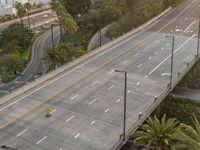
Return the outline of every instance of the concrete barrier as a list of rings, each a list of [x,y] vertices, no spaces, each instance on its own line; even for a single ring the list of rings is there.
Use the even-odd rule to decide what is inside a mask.
[[[36,80],[15,90],[12,91],[12,93],[4,96],[0,99],[0,105],[2,105],[10,100],[31,89],[37,86],[42,86],[40,85],[45,83],[44,82],[54,78],[65,71],[66,71],[72,67],[82,62],[87,59],[91,58],[95,55],[108,48],[114,44],[118,43],[123,40],[127,38],[137,32],[151,24],[158,19],[168,13],[171,9],[172,8],[169,8],[163,12],[146,23],[137,28],[110,42],[94,50],[89,53],[84,55],[65,65],[55,70],[50,72],[44,76],[43,76]]]

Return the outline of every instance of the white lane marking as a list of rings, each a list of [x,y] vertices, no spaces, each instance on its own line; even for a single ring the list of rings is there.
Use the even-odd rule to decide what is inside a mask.
[[[112,86],[107,89],[110,90],[116,86],[114,85],[112,85]]]
[[[152,70],[149,72],[149,76],[150,75],[162,65],[165,61],[171,57],[171,53],[169,56],[164,59],[161,63]],[[179,47],[174,51],[174,54],[177,52],[188,42],[195,36],[196,36],[196,32],[194,35],[187,40]]]
[[[176,29],[176,32],[182,32],[184,31],[180,29]]]
[[[120,99],[119,99],[115,101],[117,102],[116,103],[120,102]]]
[[[109,110],[110,109],[107,109],[103,112],[107,113]]]
[[[44,137],[36,143],[38,145],[48,137],[46,136]]]
[[[99,83],[97,82],[99,81],[95,81],[91,86],[93,87],[94,86]]]
[[[75,139],[79,137],[80,135],[80,133],[79,133],[75,136],[74,137]]]
[[[94,103],[97,99],[96,98],[90,102],[88,103],[90,104]]]
[[[136,67],[139,68],[143,66],[143,64],[141,64]]]
[[[135,57],[139,56],[139,53],[138,53],[134,55],[136,56]]]
[[[59,150],[64,150],[62,148]]]
[[[161,49],[162,50],[164,50],[163,46]]]
[[[97,121],[93,121],[89,124],[92,125]]]
[[[145,78],[148,78],[148,75],[145,75]]]
[[[133,36],[122,41],[121,41],[117,44],[111,48],[105,51],[89,60],[75,68],[70,71],[65,73],[57,78],[56,78],[50,82],[49,82],[46,84],[45,84],[39,88],[22,97],[14,102],[1,109],[0,111],[5,110],[7,108],[20,101],[34,93],[43,88],[49,85],[50,84],[51,84],[65,76],[77,70],[85,65],[90,62],[101,56],[102,56],[110,51],[111,51],[122,44],[132,39],[138,35],[144,32],[145,30],[143,32],[139,32]],[[160,30],[165,28],[177,18],[183,14],[186,10],[192,6],[194,2],[197,2],[195,1],[194,1],[189,5],[180,13],[176,16],[169,22],[163,26]],[[152,26],[150,25],[146,30],[153,26],[154,24],[155,26],[155,22]],[[138,54],[134,55],[136,56],[140,55]],[[151,34],[154,35],[156,34]]]
[[[154,55],[157,55],[158,53],[159,52],[155,52]]]
[[[56,112],[58,110],[54,110],[49,113],[52,114]]]
[[[167,43],[166,46],[169,46],[170,44],[171,43]]]
[[[127,93],[131,93],[130,89],[129,91],[128,89]]]
[[[111,70],[108,74],[110,75],[116,70]]]
[[[74,96],[69,99],[72,100],[76,99],[79,95],[80,94],[78,94],[74,95]]]
[[[171,73],[164,73],[160,76],[167,76],[171,75]]]
[[[66,120],[65,123],[66,123],[73,119],[75,116],[72,116]]]
[[[140,82],[136,82],[138,83],[135,85],[139,86],[140,84]]]
[[[198,21],[194,21],[182,32],[186,32],[193,24],[197,22]]]
[[[125,61],[124,60],[123,65],[126,65],[128,62],[129,61]]]
[[[18,137],[20,136],[29,130],[27,129],[26,129],[17,135],[15,136]]]
[[[153,58],[151,57],[147,58],[150,60]]]

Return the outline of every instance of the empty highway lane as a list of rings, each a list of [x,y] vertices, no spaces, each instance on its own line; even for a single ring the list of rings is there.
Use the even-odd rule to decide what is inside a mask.
[[[120,139],[123,130],[123,95],[124,75],[113,71],[117,69],[128,71],[127,100],[127,133],[130,128],[138,126],[142,119],[146,117],[158,103],[155,98],[167,91],[170,77],[170,68],[172,39],[164,36],[175,36],[174,64],[173,75],[173,82],[177,79],[179,72],[181,73],[187,68],[188,64],[194,61],[197,50],[197,41],[198,19],[194,17],[200,13],[200,0],[186,0],[182,5],[172,10],[166,15],[139,32],[131,35],[124,39],[104,49],[75,66],[70,68],[39,86],[31,90],[24,93],[0,106],[0,145],[6,145],[23,150],[107,150],[112,148]],[[52,117],[45,117],[45,108],[51,108]],[[138,119],[141,112],[143,117]]]

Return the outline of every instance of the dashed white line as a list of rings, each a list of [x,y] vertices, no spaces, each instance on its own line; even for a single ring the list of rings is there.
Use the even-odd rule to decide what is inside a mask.
[[[112,86],[107,89],[110,90],[116,86],[114,85],[112,85]]]
[[[139,53],[138,53],[134,55],[137,56],[135,57],[139,56]]]
[[[115,101],[117,102],[116,103],[120,102],[120,99],[119,99]]]
[[[74,100],[75,99],[80,95],[78,94],[70,98],[70,100]]]
[[[111,70],[108,74],[110,75],[116,70]]]
[[[154,55],[157,55],[158,53],[159,52],[155,52]]]
[[[171,75],[171,73],[164,73],[160,76],[167,76]]]
[[[38,145],[48,137],[46,136],[44,137],[36,143]]]
[[[159,64],[152,70],[149,72],[149,76],[150,75],[156,70],[167,60],[171,57],[171,54],[167,57]],[[174,54],[177,52],[187,43],[194,37],[196,36],[196,33],[188,39],[179,47],[174,51]]]
[[[147,58],[150,60],[153,58],[151,57]]]
[[[20,136],[29,130],[27,129],[26,129],[17,135],[15,136],[18,137]]]
[[[58,110],[54,110],[49,113],[52,114],[56,112]]]
[[[125,61],[124,60],[123,65],[126,65],[128,62],[129,61]]]
[[[145,75],[145,78],[148,78],[148,75]]]
[[[75,136],[74,137],[75,139],[79,137],[80,135],[80,133],[79,133]]]
[[[90,102],[88,103],[90,104],[94,103],[97,99],[95,99]]]
[[[89,124],[92,125],[97,121],[93,121]]]
[[[94,86],[99,83],[97,82],[99,81],[95,81],[91,86],[93,87]]]
[[[65,123],[66,123],[73,119],[75,116],[72,116],[66,120]]]
[[[127,93],[131,93],[130,89],[129,91],[128,89]]]
[[[109,110],[110,109],[107,109],[103,112],[107,113]]]
[[[162,50],[164,50],[163,46],[161,49]]]
[[[136,82],[138,83],[135,85],[139,86],[140,84],[140,82]]]
[[[139,68],[143,66],[143,64],[141,64],[136,67]]]

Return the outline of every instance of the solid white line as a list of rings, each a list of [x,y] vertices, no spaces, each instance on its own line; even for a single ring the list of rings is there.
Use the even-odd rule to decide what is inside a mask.
[[[75,139],[79,137],[80,135],[80,133],[79,133],[75,136],[74,137]]]
[[[169,56],[164,59],[161,63],[152,70],[149,72],[149,76],[150,75],[162,65],[165,61],[171,57],[171,53]],[[196,32],[194,35],[187,40],[179,47],[174,51],[174,54],[177,52],[188,42],[195,36],[196,36]]]
[[[112,85],[112,86],[107,89],[110,90],[116,86],[114,85]]]
[[[107,109],[103,112],[107,113],[109,110],[110,109]]]
[[[141,64],[136,67],[139,68],[143,66],[143,64]]]
[[[99,82],[97,81],[95,81],[91,86],[93,87],[94,86]]]
[[[54,110],[49,113],[52,114],[56,112],[58,110]]]
[[[130,40],[140,34],[147,30],[150,27],[146,27],[148,28],[146,29],[141,32],[136,33],[135,35],[128,38],[122,41],[121,41],[117,44],[111,48],[105,51],[89,60],[75,68],[70,71],[65,73],[57,78],[56,78],[50,82],[49,82],[46,84],[45,84],[39,88],[33,91],[19,99],[12,103],[0,110],[1,111],[6,109],[7,108],[20,101],[41,89],[49,85],[50,84],[51,84],[65,76],[77,70],[88,63],[105,54],[109,52],[110,51],[111,51],[120,45]],[[164,29],[166,27],[180,16],[190,7],[191,7],[194,2],[197,2],[195,1],[194,1],[189,5],[180,13],[169,22],[160,29]],[[138,56],[139,54],[134,55],[136,56],[136,55]]]
[[[93,99],[95,100],[92,100],[89,104],[95,103],[94,102],[98,99]]]
[[[120,99],[119,99],[115,101],[117,102],[116,103],[120,102]]]
[[[69,99],[72,100],[76,99],[79,95],[79,94],[75,95],[74,96]]]
[[[97,121],[93,121],[89,124],[92,125]]]
[[[182,32],[186,32],[193,24],[197,22],[198,21],[194,21]]]
[[[47,136],[44,137],[36,143],[38,145],[39,144],[47,138]]]
[[[73,119],[75,116],[71,116],[70,118],[65,121],[65,123],[66,123]]]
[[[26,129],[20,133],[15,137],[18,137],[20,136],[29,130],[27,129]]]

